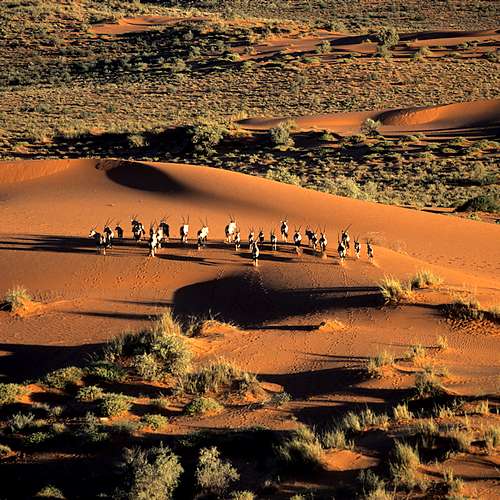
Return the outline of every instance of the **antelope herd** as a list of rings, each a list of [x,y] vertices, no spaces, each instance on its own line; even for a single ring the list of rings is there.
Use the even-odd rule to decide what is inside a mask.
[[[145,225],[134,215],[130,219],[132,237],[136,244],[147,239],[149,251],[149,256],[154,257],[161,248],[170,241],[170,229],[167,216],[163,216],[158,224],[155,220],[149,227],[149,235],[146,239]],[[97,226],[92,228],[88,236],[95,241],[98,253],[106,255],[106,250],[112,249],[115,236],[119,241],[124,239],[124,230],[118,221],[114,229],[111,228],[111,222],[108,218],[101,233],[96,231]],[[321,231],[307,226],[304,232],[313,253],[327,259],[327,252],[328,240],[325,226]],[[254,266],[258,266],[260,253],[266,245],[264,228],[260,227],[257,236],[254,228],[249,228],[248,241],[248,246]],[[241,251],[241,233],[234,216],[230,215],[229,222],[225,227],[225,238],[224,242],[228,245],[234,245],[235,251]],[[350,225],[339,232],[337,252],[341,265],[349,254],[351,248],[349,231]],[[209,231],[208,219],[200,220],[201,227],[197,232],[197,249],[200,250],[207,247]],[[179,238],[181,245],[188,245],[190,220],[188,216],[182,218],[182,223],[179,228]],[[302,255],[302,241],[301,226],[296,226],[293,233],[293,245],[297,255]],[[288,244],[289,227],[287,217],[280,221],[281,244]],[[274,227],[270,232],[269,249],[273,252],[278,252],[278,238]],[[358,235],[354,240],[354,258],[359,259],[361,255],[361,242]],[[367,258],[371,261],[374,257],[373,242],[367,238],[366,243]]]

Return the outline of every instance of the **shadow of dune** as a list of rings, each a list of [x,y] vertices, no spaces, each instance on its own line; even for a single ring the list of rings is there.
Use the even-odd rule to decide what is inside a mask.
[[[4,354],[0,355],[0,376],[6,377],[12,381],[17,382],[22,382],[28,379],[35,379],[40,377],[53,370],[72,365],[82,366],[88,359],[89,355],[95,352],[103,344],[88,344],[72,346],[41,345],[27,344],[11,344],[1,343],[0,349]]]
[[[140,190],[170,194],[181,194],[189,191],[186,187],[175,181],[167,174],[159,168],[141,163],[127,162],[122,161],[115,166],[101,168],[106,171],[106,176],[111,180],[116,183],[127,187]]]
[[[210,311],[218,315],[226,321],[233,321],[242,325],[259,325],[263,322],[330,309],[356,307],[377,307],[383,303],[376,287],[352,287],[312,288],[273,290],[264,287],[257,273],[249,272],[244,275],[239,275],[221,279],[217,279],[185,286],[175,292],[173,300],[175,314],[182,315],[203,315]]]

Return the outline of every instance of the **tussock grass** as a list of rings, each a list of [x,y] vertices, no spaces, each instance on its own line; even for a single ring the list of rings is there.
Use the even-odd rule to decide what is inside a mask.
[[[391,459],[389,465],[390,474],[396,487],[410,490],[421,484],[421,480],[419,476],[418,469],[420,465],[420,459],[417,450],[413,448],[408,444],[398,441],[397,441],[393,450]]]
[[[291,469],[315,469],[321,467],[323,451],[320,441],[314,432],[308,426],[302,425],[293,432],[291,437],[284,439],[282,443],[274,448],[278,461],[285,465]]]
[[[321,436],[321,443],[324,449],[329,449],[344,450],[349,449],[353,449],[354,445],[353,441],[347,439],[345,432],[342,429],[337,428],[324,432]]]
[[[411,299],[412,295],[411,287],[409,285],[402,282],[396,278],[387,276],[379,283],[379,289],[383,297],[386,304],[396,305],[406,300]]]
[[[78,367],[72,366],[62,368],[54,371],[50,373],[45,376],[43,381],[46,386],[50,387],[55,388],[63,390],[67,389],[80,383],[85,374],[84,370]]]
[[[393,408],[393,418],[397,421],[411,421],[413,418],[413,414],[409,409],[406,403],[405,403],[398,405]]]
[[[447,337],[443,336],[438,336],[436,343],[437,346],[440,351],[443,351],[449,348],[447,347],[449,346]]]
[[[444,315],[450,319],[461,320],[482,320],[484,317],[484,313],[479,302],[474,298],[468,298],[465,296],[459,296],[452,303],[443,305],[442,308]]]
[[[384,350],[376,355],[375,357],[369,359],[366,367],[368,374],[372,377],[377,377],[381,376],[383,372],[382,368],[394,365],[394,358],[393,354],[388,352]]]
[[[22,310],[28,305],[32,302],[32,298],[28,292],[23,286],[18,285],[7,291],[4,297],[3,301],[7,310],[13,313],[18,313]]]
[[[415,378],[415,387],[418,397],[435,396],[441,395],[446,392],[444,387],[438,378],[435,374],[424,371],[417,374]]]
[[[407,360],[415,362],[420,362],[424,360],[427,356],[427,351],[425,347],[420,344],[413,344],[415,345],[411,345],[407,352],[404,354],[404,358]]]
[[[443,472],[443,481],[445,485],[448,496],[448,498],[455,498],[463,492],[464,486],[464,482],[460,479],[455,477],[453,470],[449,469]]]
[[[412,289],[418,289],[435,286],[439,285],[443,283],[443,279],[437,275],[433,272],[427,269],[424,269],[417,272],[415,276],[411,278],[410,283]]]

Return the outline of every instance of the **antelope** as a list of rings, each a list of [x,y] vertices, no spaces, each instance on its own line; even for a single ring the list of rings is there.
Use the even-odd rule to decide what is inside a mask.
[[[106,243],[105,236],[95,230],[95,226],[94,228],[90,230],[89,235],[88,237],[94,239],[96,245],[97,253],[101,253],[102,250],[103,255],[106,255]]]
[[[200,230],[198,230],[197,235],[197,246],[199,251],[202,247],[205,248],[206,246],[207,240],[209,232],[208,224],[208,220],[206,218],[205,222],[201,221],[201,218],[200,221],[202,225],[202,226]]]
[[[183,216],[182,220],[183,222],[179,230],[181,242],[182,244],[186,244],[188,243],[189,223],[189,215],[186,221]]]
[[[350,229],[350,224],[346,229],[342,230],[341,237],[341,238],[346,250],[346,255],[350,247],[350,237],[348,231],[349,227]]]
[[[343,263],[343,262],[346,257],[346,247],[341,237],[338,237],[338,247],[337,249],[338,253],[341,263]]]
[[[234,239],[235,251],[239,251],[241,246],[241,234],[239,230],[236,230],[234,237]]]
[[[248,240],[249,244],[249,248],[252,246],[255,241],[255,233],[253,228],[250,228],[249,231]]]
[[[270,233],[270,236],[271,248],[273,251],[277,251],[277,247],[278,239],[275,233],[275,229],[273,228]]]
[[[308,240],[308,245],[311,246],[312,244],[313,237],[314,235],[314,231],[308,227],[307,227],[305,231],[305,235],[307,236]]]
[[[120,222],[117,222],[117,224],[115,228],[115,230],[117,234],[117,238],[121,240],[123,237],[124,232],[122,227],[120,226]]]
[[[145,234],[144,226],[143,225],[137,218],[137,216],[133,216],[131,220],[132,229],[133,237],[137,244]]]
[[[282,240],[284,242],[288,242],[288,234],[289,230],[288,226],[287,217],[285,217],[284,220],[281,221],[281,226],[280,228]]]
[[[356,237],[354,241],[354,249],[357,260],[358,259],[360,258],[361,246],[359,239],[359,237]]]
[[[311,237],[311,245],[314,252],[316,252],[319,239],[318,237],[317,230],[315,231],[313,231]]]
[[[258,236],[259,245],[264,245],[265,237],[264,232],[262,228],[260,228]]]
[[[162,235],[162,241],[168,242],[170,235],[170,229],[169,224],[165,221],[167,221],[167,217],[162,217],[159,224],[158,228],[161,229]]]
[[[260,252],[258,245],[256,241],[254,241],[251,245],[251,249],[253,264],[256,267],[258,267],[258,260]]]
[[[234,242],[235,235],[237,230],[237,225],[234,216],[230,215],[229,214],[230,220],[229,224],[226,225],[225,229],[226,243],[230,244],[228,243]]]
[[[301,250],[300,251],[302,238],[300,231],[300,225],[297,229],[296,227],[295,230],[293,237],[295,248],[296,253],[299,254],[300,254]]]
[[[326,227],[325,229],[324,227],[323,232],[320,233],[319,244],[322,255],[326,257],[326,251],[328,242],[326,232]]]
[[[372,260],[373,260],[374,255],[373,250],[373,246],[372,248],[371,241],[369,240],[367,240],[367,254],[369,259]]]
[[[114,237],[114,233],[109,224],[110,224],[109,218],[104,225],[103,233],[105,240],[106,246],[109,248],[113,247],[112,246],[113,241]]]
[[[159,242],[157,234],[157,232],[153,230],[152,233],[150,230],[150,236],[148,241],[149,251],[149,255],[150,257],[154,257],[156,252],[159,248]],[[153,224],[150,226],[153,227]]]

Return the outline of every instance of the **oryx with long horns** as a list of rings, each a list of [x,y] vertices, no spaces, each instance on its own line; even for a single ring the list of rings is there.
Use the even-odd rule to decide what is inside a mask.
[[[251,248],[253,244],[256,240],[255,239],[255,232],[253,228],[249,228],[249,232],[248,239],[249,248]]]
[[[346,247],[343,240],[341,236],[339,234],[338,239],[338,246],[337,250],[341,264],[342,264],[344,260],[346,257]]]
[[[283,242],[287,243],[288,241],[289,228],[288,225],[287,217],[285,217],[280,223],[280,229],[282,240]]]
[[[320,233],[319,244],[320,251],[322,255],[322,257],[326,257],[326,254],[328,242],[326,232],[326,227],[324,227],[322,232]]]
[[[199,250],[206,247],[209,232],[208,223],[208,219],[205,219],[205,223],[200,219],[202,226],[198,231],[197,234],[197,246],[198,250]]]
[[[234,239],[235,251],[239,251],[241,246],[241,234],[238,228],[236,231],[234,235]]]
[[[301,248],[302,236],[300,232],[301,226],[297,227],[299,228],[296,227],[294,232],[293,239],[296,252],[298,256],[301,252]]]
[[[358,259],[360,258],[361,248],[361,244],[359,238],[359,236],[354,238],[354,250],[356,258]]]
[[[369,259],[372,260],[373,260],[374,256],[373,248],[371,240],[367,240],[366,244],[367,246],[367,254]]]
[[[137,215],[135,215],[131,217],[131,222],[133,237],[137,244],[145,234],[145,232],[144,225],[138,220]]]
[[[116,231],[117,237],[119,240],[123,239],[124,231],[120,224],[120,221],[117,221],[116,225],[114,230]]]
[[[182,217],[182,224],[179,229],[180,239],[182,244],[186,244],[188,243],[189,223],[189,216],[186,218]]]
[[[168,242],[170,237],[170,227],[168,223],[167,222],[168,218],[167,216],[163,216],[160,220],[160,222],[158,226],[158,230],[159,236],[161,236],[160,240],[160,244],[164,242]]]
[[[88,237],[93,239],[95,241],[97,253],[103,253],[103,255],[106,255],[106,242],[105,235],[96,231],[96,226],[90,230]]]
[[[351,224],[349,224],[346,228],[342,230],[341,234],[341,238],[344,246],[346,250],[346,255],[350,248],[350,237],[348,231],[351,226]]]
[[[253,264],[254,266],[258,267],[258,261],[260,253],[260,252],[257,241],[254,241],[251,246],[250,248],[252,256]]]
[[[225,230],[225,242],[229,244],[234,242],[235,235],[237,230],[237,225],[236,220],[234,216],[230,214],[229,217],[230,218],[230,222],[226,225]]]
[[[275,229],[273,228],[270,232],[270,239],[271,247],[272,251],[277,251],[277,247],[278,239],[276,235]]]

